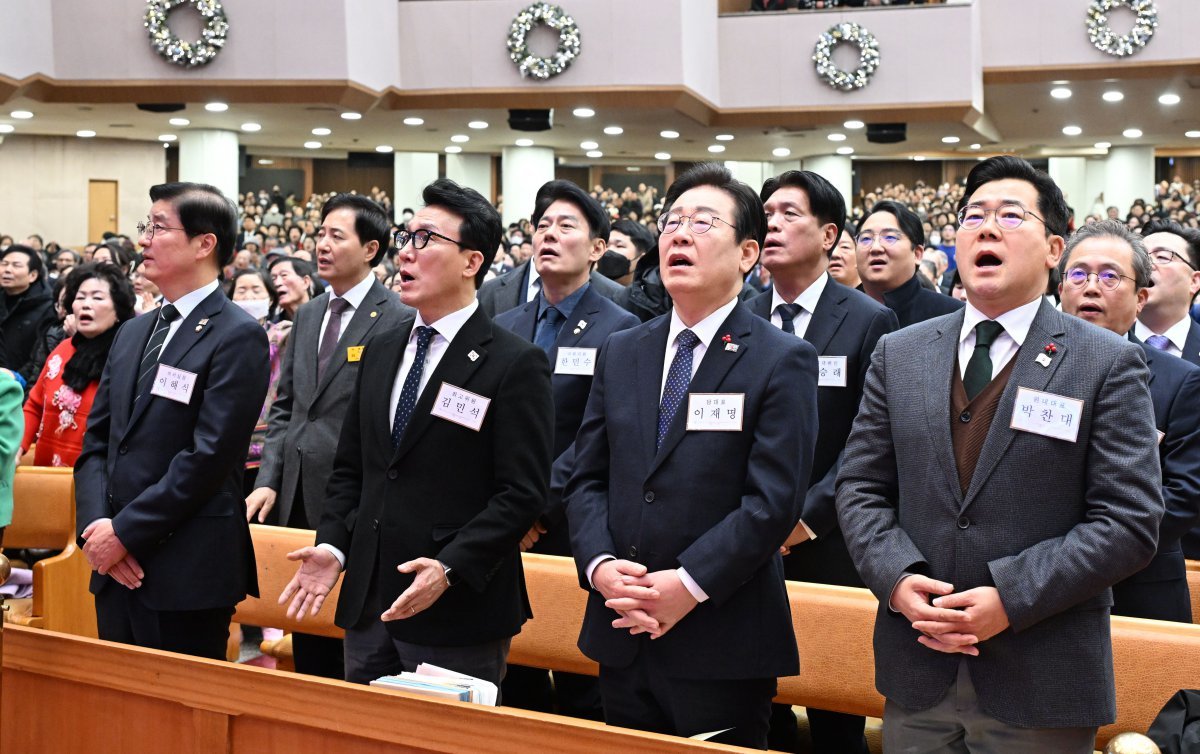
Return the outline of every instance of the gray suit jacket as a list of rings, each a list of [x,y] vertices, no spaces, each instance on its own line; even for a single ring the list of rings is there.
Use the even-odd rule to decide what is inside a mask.
[[[477,292],[480,308],[489,318],[493,318],[498,314],[525,304],[524,294],[527,287],[526,268],[532,262],[526,261],[508,272],[484,283]],[[590,282],[593,290],[600,295],[613,301],[623,308],[626,288],[593,270],[590,275]]]
[[[950,432],[951,423],[969,415],[951,417],[949,394],[964,314],[961,310],[884,336],[873,354],[861,409],[848,442],[839,478],[837,505],[846,543],[866,584],[881,601],[875,627],[876,686],[882,694],[910,710],[928,709],[941,699],[954,680],[960,662],[967,662],[982,710],[1000,721],[1022,727],[1094,727],[1116,719],[1109,617],[1111,585],[1144,567],[1154,554],[1163,505],[1153,412],[1144,357],[1136,345],[1092,324],[1064,315],[1043,301],[1016,360],[965,495],[961,493]],[[957,592],[985,585],[997,587],[1011,627],[980,645],[979,657],[943,654],[920,645],[908,619],[886,606],[895,585],[904,573],[921,573],[953,584]],[[1010,428],[1019,386],[1084,401],[1076,443]],[[1035,360],[1051,342],[1057,349],[1045,367]]]
[[[329,293],[322,294],[299,309],[283,355],[276,400],[268,415],[268,430],[255,487],[269,487],[279,493],[277,505],[281,525],[288,522],[298,485],[301,485],[307,521],[314,527],[320,522],[326,487],[331,471],[345,412],[355,385],[359,363],[349,360],[348,347],[362,345],[376,334],[398,328],[414,317],[413,310],[400,302],[399,296],[375,280],[338,341],[338,348],[322,380],[317,382],[317,354],[323,319],[331,297]]]

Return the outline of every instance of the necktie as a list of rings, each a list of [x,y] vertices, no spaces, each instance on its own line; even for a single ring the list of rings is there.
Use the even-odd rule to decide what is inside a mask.
[[[436,332],[432,327],[422,326],[417,328],[417,345],[414,360],[405,379],[397,406],[392,429],[391,438],[393,448],[397,448],[410,419],[417,400],[420,382],[422,376],[429,345]]]
[[[781,304],[777,306],[775,310],[781,319],[781,328],[783,332],[795,334],[794,318],[804,309],[798,304]]]
[[[991,345],[1004,329],[1000,323],[986,319],[975,326],[976,341],[973,353],[967,365],[963,379],[964,388],[969,400],[973,400],[992,380],[992,363],[989,350]]]
[[[139,368],[139,374],[135,396],[135,403],[150,392],[169,330],[171,322],[177,318],[180,312],[171,304],[167,304],[159,310],[155,328],[146,346]]]
[[[346,300],[336,296],[329,301],[329,317],[324,330],[318,353],[317,374],[317,380],[320,381],[336,350],[341,331],[341,322],[342,314],[351,307]]]
[[[1151,347],[1161,351],[1167,351],[1170,345],[1170,340],[1165,336],[1156,334],[1148,337],[1145,342]]]
[[[549,355],[558,336],[563,316],[555,307],[550,306],[543,312],[536,329],[534,343]]]
[[[691,330],[685,329],[678,334],[676,340],[676,352],[669,369],[667,380],[663,392],[658,419],[656,449],[661,446],[672,420],[680,405],[689,385],[692,373],[693,349],[700,343],[699,339]]]

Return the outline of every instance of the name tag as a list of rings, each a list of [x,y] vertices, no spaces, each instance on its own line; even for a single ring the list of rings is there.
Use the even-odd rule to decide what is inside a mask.
[[[469,428],[479,432],[490,403],[490,399],[458,387],[442,382],[431,412],[432,415]]]
[[[567,348],[559,347],[556,356],[554,374],[593,376],[594,372],[597,350],[596,348]]]
[[[350,363],[359,362],[361,359],[364,348],[365,347],[360,345],[358,346],[347,346],[347,361]]]
[[[686,427],[687,431],[741,431],[743,422],[744,393],[719,393],[715,394],[693,393],[689,394],[688,415]]]
[[[1157,436],[1157,442],[1160,446],[1165,437],[1165,433],[1159,430],[1156,430]]]
[[[150,394],[160,396],[187,405],[190,401],[197,377],[194,373],[159,363],[156,376]]]
[[[1019,387],[1015,401],[1011,424],[1011,428],[1071,442],[1076,442],[1084,405],[1083,401],[1050,393]]]
[[[818,387],[847,387],[847,356],[819,356]]]

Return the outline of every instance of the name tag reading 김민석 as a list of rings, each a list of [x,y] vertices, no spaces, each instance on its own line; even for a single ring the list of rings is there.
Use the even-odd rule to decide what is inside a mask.
[[[432,415],[458,424],[479,432],[490,403],[490,399],[444,382],[440,388],[431,411]]]
[[[151,390],[152,395],[160,396],[184,404],[189,404],[197,377],[195,373],[160,363]]]
[[[690,431],[741,431],[743,422],[744,402],[744,393],[691,393],[689,396],[686,429]]]
[[[1010,428],[1076,443],[1084,405],[1084,401],[1019,386],[1014,405]]]
[[[590,376],[594,375],[597,348],[571,348],[559,347],[557,351],[557,356],[555,362],[555,374]]]

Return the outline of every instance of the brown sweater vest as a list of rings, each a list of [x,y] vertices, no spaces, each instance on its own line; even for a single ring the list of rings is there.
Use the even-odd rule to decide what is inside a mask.
[[[1000,398],[1006,386],[1019,353],[1011,358],[1008,363],[974,399],[968,402],[961,376],[961,372],[956,363],[953,375],[951,390],[951,438],[961,490],[964,495],[970,486],[975,468],[998,406]]]

